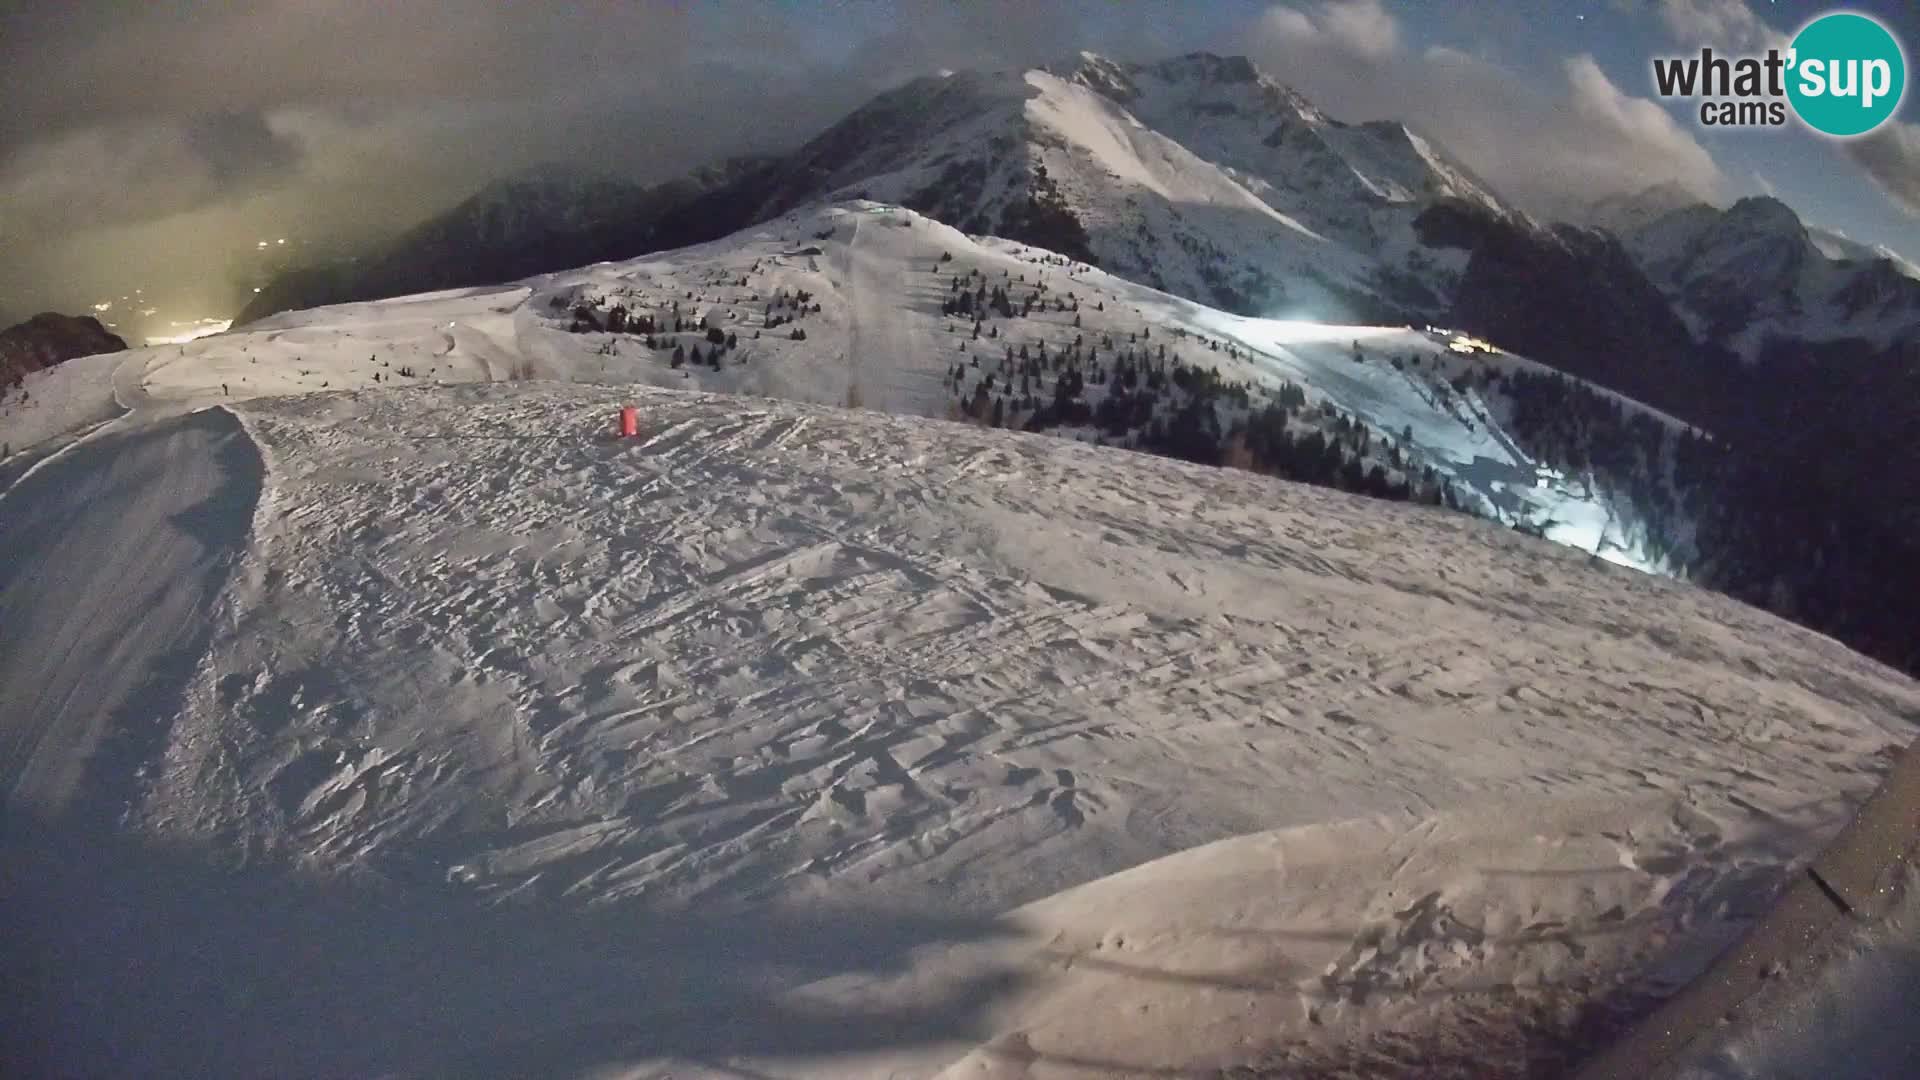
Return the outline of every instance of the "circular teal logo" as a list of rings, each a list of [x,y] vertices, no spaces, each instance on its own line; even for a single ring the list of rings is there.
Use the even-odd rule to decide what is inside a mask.
[[[1815,130],[1834,137],[1853,137],[1873,131],[1893,116],[1903,100],[1906,81],[1906,60],[1899,42],[1876,20],[1854,12],[1838,12],[1819,17],[1803,27],[1790,45],[1787,95],[1798,116]]]

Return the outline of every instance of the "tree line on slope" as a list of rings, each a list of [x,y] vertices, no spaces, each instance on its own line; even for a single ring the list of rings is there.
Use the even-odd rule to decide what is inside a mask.
[[[567,328],[571,333],[611,335],[599,348],[600,355],[616,355],[620,339],[637,339],[647,351],[677,370],[688,364],[721,370],[723,358],[739,350],[741,330],[750,331],[750,340],[759,340],[765,331],[787,326],[785,338],[804,342],[808,334],[797,322],[823,309],[809,290],[778,288],[766,294],[749,290],[750,278],[762,271],[757,260],[745,275],[719,274],[703,284],[748,291],[725,300],[688,290],[684,298],[669,298],[665,304],[630,285],[617,291],[614,296],[555,295],[548,300],[550,310],[568,316]],[[757,325],[749,311],[756,306],[761,308]]]
[[[1697,529],[1694,580],[1838,638],[1867,654],[1920,675],[1920,624],[1910,602],[1887,602],[1920,594],[1920,439],[1920,329],[1884,349],[1857,338],[1815,343],[1794,339],[1772,339],[1750,365],[1716,344],[1699,342],[1614,237],[1561,226],[1546,237],[1468,207],[1442,202],[1421,215],[1414,226],[1427,246],[1466,249],[1472,256],[1445,319],[1534,359],[1651,405],[1711,434],[1717,462],[1709,477],[1695,481],[1687,498]]]
[[[961,346],[968,359],[949,368],[946,377],[952,415],[989,426],[1089,435],[1098,442],[1210,465],[1224,465],[1382,498],[1461,507],[1447,479],[1411,460],[1409,436],[1386,437],[1328,403],[1310,405],[1302,388],[1289,382],[1276,389],[1224,378],[1211,363],[1190,362],[1145,324],[1121,341],[1108,332],[1095,339],[1077,331],[1071,343],[1050,348],[1042,337],[1017,345],[1005,340],[996,322],[1029,317],[1035,312],[1073,315],[1072,328],[1081,332],[1080,298],[1050,294],[1044,281],[1035,282],[1017,303],[1007,288],[972,270],[953,275],[943,314],[971,319],[970,339]],[[1208,353],[1241,358],[1232,343],[1188,339],[1185,329],[1175,328],[1176,345],[1203,345]]]
[[[1802,364],[1782,383],[1753,387],[1741,397],[1745,413],[1725,413],[1711,436],[1689,425],[1678,432],[1583,382],[1556,373],[1508,375],[1501,388],[1512,405],[1509,430],[1529,451],[1582,468],[1625,492],[1646,517],[1647,537],[1689,579],[1833,636],[1886,663],[1920,675],[1920,627],[1910,603],[1920,592],[1920,457],[1910,433],[1919,429],[1905,413],[1920,396],[1920,349],[1865,365],[1827,360]]]
[[[1901,596],[1920,595],[1914,561],[1894,561],[1913,533],[1889,536],[1890,524],[1864,534],[1838,525],[1856,519],[1829,491],[1838,456],[1886,427],[1874,425],[1823,451],[1807,445],[1807,423],[1778,425],[1762,454],[1747,451],[1758,439],[1715,437],[1692,425],[1674,426],[1579,379],[1558,372],[1476,366],[1435,384],[1441,394],[1474,395],[1499,409],[1501,429],[1533,460],[1584,480],[1622,512],[1645,553],[1683,576],[1836,635],[1872,655],[1914,671],[1920,662],[1904,606],[1883,603],[1890,582]],[[1123,342],[1080,335],[1064,349],[1038,341],[1013,345],[994,323],[1043,311],[1073,311],[1079,302],[1048,298],[1040,284],[1018,300],[1003,287],[959,276],[944,312],[973,319],[972,340],[996,343],[947,371],[954,416],[991,426],[1092,436],[1099,442],[1211,465],[1228,465],[1340,490],[1474,511],[1433,469],[1412,463],[1411,431],[1387,437],[1327,403],[1311,405],[1300,387],[1259,388],[1222,378],[1216,370],[1171,351],[1145,327]],[[1865,456],[1885,463],[1900,460],[1896,450],[1877,445]],[[1895,505],[1916,506],[1914,493],[1903,489]],[[1879,489],[1892,493],[1898,484],[1883,475]]]

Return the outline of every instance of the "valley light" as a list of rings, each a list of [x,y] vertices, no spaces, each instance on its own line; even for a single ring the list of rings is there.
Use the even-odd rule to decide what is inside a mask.
[[[197,322],[183,324],[177,321],[169,323],[173,326],[187,325],[191,328],[183,333],[151,337],[146,338],[146,344],[150,346],[184,344],[205,337],[223,332],[230,328],[232,324],[231,320],[201,320]]]

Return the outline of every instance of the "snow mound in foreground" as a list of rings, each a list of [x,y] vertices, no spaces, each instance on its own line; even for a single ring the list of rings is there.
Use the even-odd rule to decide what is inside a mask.
[[[1920,993],[1920,873],[1910,863],[1888,887],[1898,898],[1884,918],[1856,926],[1832,940],[1809,942],[1814,948],[1795,965],[1802,970],[1775,970],[1768,977],[1781,988],[1735,1023],[1708,1034],[1674,1063],[1672,1073],[1679,1080],[1756,1080],[1784,1076],[1896,1076],[1910,1071],[1920,1054],[1920,1039],[1910,1022],[1912,1003]]]
[[[0,686],[57,696],[76,723],[40,731],[34,706],[5,697],[7,969],[35,973],[1,1018],[7,1055],[54,1072],[578,1074],[604,1068],[706,1075],[929,1076],[958,1061],[1015,1076],[1257,1063],[1411,1073],[1448,1034],[1506,1024],[1512,1064],[1578,1042],[1586,1004],[1657,997],[1698,967],[1850,813],[1920,716],[1920,688],[1826,639],[1715,595],[1625,571],[1463,516],[1051,439],[830,408],[638,388],[521,384],[307,395],[234,405],[260,468],[206,464],[228,433],[179,420],[93,438],[1,496]],[[119,582],[61,569],[121,549],[194,568],[205,640],[167,640]],[[643,439],[608,438],[617,405],[641,407]],[[112,461],[138,499],[80,482]]]

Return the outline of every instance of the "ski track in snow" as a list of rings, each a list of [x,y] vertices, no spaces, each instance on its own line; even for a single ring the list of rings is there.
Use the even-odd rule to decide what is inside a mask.
[[[922,322],[897,317],[902,298],[910,310],[937,311],[947,296],[945,279],[925,274],[902,281],[900,271],[920,254],[909,231],[888,228],[878,223],[869,226],[857,215],[851,223],[852,235],[844,250],[848,265],[844,277],[853,293],[849,319],[848,352],[852,365],[852,400],[877,411],[909,415],[928,411],[928,403],[940,400],[945,392],[929,365],[908,358],[937,356],[941,353]]]
[[[10,462],[0,505],[0,762],[9,791],[0,894],[13,914],[0,965],[30,974],[0,1017],[0,1052],[34,1072],[567,1075],[618,1065],[646,1075],[1047,1077],[1247,1067],[1272,1073],[1410,1075],[1451,1060],[1460,1076],[1523,1069],[1593,1007],[1643,1008],[1697,969],[1849,815],[1920,720],[1920,688],[1834,643],[1713,594],[1623,570],[1471,518],[1057,440],[740,395],[937,414],[968,334],[943,334],[938,308],[954,272],[1035,276],[1080,295],[1087,336],[1179,327],[1252,350],[1240,360],[1173,338],[1232,377],[1288,377],[1414,443],[1457,476],[1540,483],[1472,398],[1443,407],[1406,374],[1350,359],[1349,344],[1446,359],[1445,342],[1414,331],[1242,320],[908,214],[828,210],[692,250],[494,287],[292,314],[191,344],[116,354],[107,390],[126,415]],[[721,369],[673,367],[624,338],[564,332],[565,302],[583,294],[683,304],[741,338]],[[760,308],[776,289],[811,291],[823,310],[754,339]],[[62,365],[42,381],[47,402],[99,399],[87,365]],[[1071,341],[1070,314],[1000,324],[1008,341]],[[641,405],[644,439],[606,437],[623,403]],[[824,223],[821,256],[794,253]]]
[[[103,354],[72,359],[52,369],[28,374],[19,390],[0,391],[0,434],[10,451],[19,451],[74,430],[110,420],[120,414],[111,392],[109,374],[120,361],[122,354]],[[11,453],[0,455],[2,461]]]

